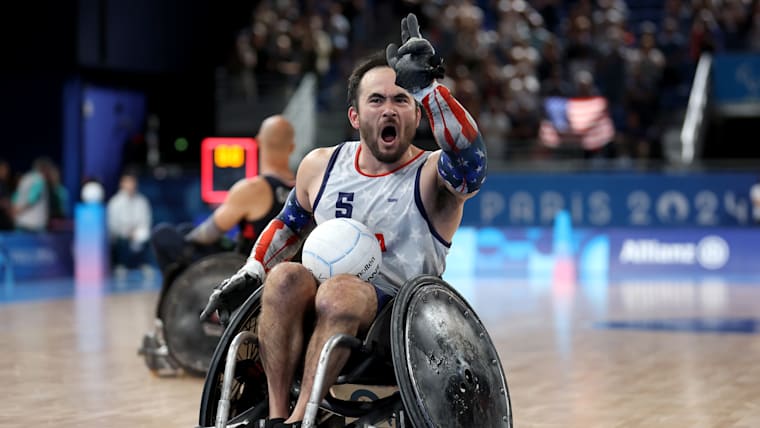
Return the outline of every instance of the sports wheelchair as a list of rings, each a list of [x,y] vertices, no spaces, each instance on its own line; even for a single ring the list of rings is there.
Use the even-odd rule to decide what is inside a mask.
[[[352,349],[351,357],[325,398],[320,400],[317,393],[310,397],[302,427],[341,427],[512,427],[512,414],[508,387],[499,356],[483,324],[463,297],[439,277],[424,275],[409,280],[394,299],[382,309],[363,339],[341,334],[331,337],[322,349],[315,377],[315,393],[324,384],[326,367],[333,349],[341,345]],[[210,363],[203,390],[199,418],[199,427],[262,427],[268,414],[267,385],[257,346],[257,318],[260,312],[261,287],[259,288],[232,317],[219,342]],[[375,394],[356,393],[385,386],[391,395],[369,401],[362,399]],[[342,385],[356,390],[348,400],[334,393]],[[291,406],[295,404],[299,389],[298,380],[291,389]]]
[[[190,375],[201,377],[205,376],[212,356],[223,331],[218,319],[200,322],[198,315],[207,302],[214,286],[227,278],[245,263],[245,256],[235,252],[221,252],[203,257],[188,266],[178,263],[170,266],[165,271],[158,303],[154,331],[145,334],[138,354],[143,356],[149,369],[160,376],[175,375],[183,371]]]

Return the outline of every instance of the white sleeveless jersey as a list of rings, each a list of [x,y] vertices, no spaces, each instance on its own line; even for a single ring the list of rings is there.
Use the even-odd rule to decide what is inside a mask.
[[[364,223],[377,236],[384,248],[379,275],[371,282],[389,295],[395,295],[405,281],[421,274],[442,275],[445,268],[445,259],[451,245],[435,232],[423,207],[419,192],[420,171],[430,152],[423,152],[417,157],[393,172],[377,176],[369,176],[359,171],[357,162],[360,143],[356,140],[340,145],[333,154],[328,165],[321,187],[314,203],[314,214],[317,224],[336,217],[348,217]]]

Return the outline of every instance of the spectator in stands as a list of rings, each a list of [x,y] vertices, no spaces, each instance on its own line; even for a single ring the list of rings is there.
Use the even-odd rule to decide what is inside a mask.
[[[596,48],[592,34],[592,23],[588,16],[579,14],[576,18],[572,20],[565,36],[567,37],[564,60],[568,71],[571,75],[575,75],[580,70],[592,71],[594,67],[594,62],[597,55]],[[582,2],[576,5],[580,6]]]
[[[676,0],[642,4],[620,0],[580,0],[566,3],[553,0],[476,1],[442,0],[434,2],[397,1],[385,8],[374,2],[350,2],[334,0],[313,3],[258,1],[254,17],[258,29],[252,43],[258,58],[256,76],[263,72],[281,76],[289,67],[276,69],[270,59],[281,57],[275,41],[283,28],[291,28],[290,55],[301,60],[301,71],[316,68],[321,74],[319,108],[330,109],[343,76],[343,64],[352,62],[348,57],[361,51],[357,43],[377,41],[390,35],[381,33],[363,34],[375,30],[383,31],[384,14],[416,12],[430,29],[428,33],[445,62],[450,75],[457,80],[458,88],[480,96],[481,109],[488,111],[491,97],[498,97],[510,123],[510,145],[523,154],[536,139],[542,103],[538,95],[572,96],[572,79],[580,70],[592,73],[600,93],[607,98],[616,129],[622,131],[618,138],[629,140],[638,158],[659,157],[658,142],[660,131],[655,120],[685,107],[689,86],[701,52],[740,49],[760,50],[760,1],[725,0],[720,2]],[[358,14],[370,14],[370,22],[380,24],[373,28],[355,26],[362,21]]]
[[[760,52],[760,1],[755,1],[754,6],[749,22],[750,28],[748,32],[748,44],[747,48],[754,52]]]
[[[11,202],[11,196],[13,187],[12,183],[11,170],[9,163],[3,159],[0,159],[0,230],[12,230],[14,226]]]
[[[558,31],[561,20],[561,2],[558,0],[537,0],[532,3],[534,3],[537,11],[540,15],[545,23],[547,30],[554,33]]]
[[[626,64],[627,50],[624,44],[625,33],[623,28],[617,23],[610,22],[603,38],[599,41],[597,49],[597,56],[594,74],[594,78],[601,94],[608,100],[610,112],[617,127],[621,125],[624,117],[623,106],[626,72]]]
[[[152,256],[149,245],[150,229],[152,225],[152,213],[151,206],[147,198],[138,191],[138,182],[136,174],[132,172],[126,172],[121,175],[118,192],[107,202],[107,222],[111,253],[111,259],[115,275],[119,278],[125,277],[129,269],[141,268],[145,277],[149,277],[153,275],[152,262]]]
[[[596,86],[592,73],[585,70],[581,70],[574,75],[574,96],[580,98],[590,97],[599,95],[599,91]]]
[[[742,1],[734,0],[728,0],[722,2],[720,9],[716,11],[717,19],[723,33],[723,48],[728,51],[738,51],[744,49],[746,44],[746,36],[749,29],[748,23],[750,17],[749,11],[742,3]]]
[[[508,136],[511,129],[511,122],[500,99],[495,96],[491,96],[485,100],[486,107],[480,114],[479,121],[481,132],[487,147],[487,152],[490,160],[498,160],[503,161],[507,159],[508,155]]]
[[[48,157],[40,157],[34,160],[32,169],[21,177],[16,190],[12,197],[13,213],[16,229],[34,232],[41,232],[47,229],[49,219],[50,207],[50,193],[48,189],[46,178],[50,173],[50,169],[55,165]]]
[[[537,67],[537,77],[542,84],[555,77],[562,78],[561,74],[557,75],[556,71],[561,70],[563,65],[562,60],[562,53],[560,44],[556,37],[550,37],[543,46],[541,52],[539,63]]]
[[[61,184],[59,168],[53,164],[46,172],[45,178],[49,197],[49,209],[48,228],[53,231],[68,230],[72,227],[68,208],[69,200],[68,190]]]
[[[656,107],[656,88],[649,87],[643,84],[638,69],[634,69],[631,77],[627,83],[626,94],[625,124],[623,130],[625,134],[624,142],[625,148],[624,152],[637,159],[648,159],[652,154],[652,125],[657,112]]]
[[[247,29],[238,33],[236,40],[236,57],[239,67],[240,80],[246,100],[251,101],[256,101],[258,94],[258,90],[255,71],[258,61],[258,57],[257,52],[254,48],[252,42],[252,34]]]
[[[694,18],[690,32],[690,40],[689,51],[691,59],[694,63],[698,62],[703,53],[718,51],[720,48],[721,32],[720,28],[715,19],[713,14],[709,9],[705,8],[700,11]]]
[[[639,64],[645,77],[652,81],[652,85],[658,86],[661,80],[663,71],[665,64],[665,58],[663,54],[657,46],[656,35],[656,26],[651,22],[646,22],[642,24],[639,44],[638,48],[630,50],[630,62]]]
[[[657,39],[657,45],[665,59],[663,70],[661,106],[665,109],[671,109],[685,106],[687,89],[685,88],[690,84],[687,80],[687,71],[690,67],[686,47],[686,39],[683,33],[679,32],[679,22],[673,17],[666,17],[663,21]]]
[[[275,48],[272,53],[273,66],[278,75],[282,77],[288,89],[294,89],[298,82],[302,73],[302,64],[300,52],[295,49],[293,40],[290,34],[286,30],[281,33],[276,35],[274,44]],[[290,94],[289,90],[286,94]]]
[[[642,31],[639,46],[631,49],[629,53],[626,74],[626,85],[625,102],[626,116],[625,129],[629,151],[635,158],[642,159],[656,158],[661,155],[655,148],[658,141],[659,98],[663,71],[665,66],[665,60],[663,54],[656,48],[655,29],[651,23],[645,23],[642,27]]]
[[[679,34],[685,34],[690,31],[693,18],[693,12],[690,7],[688,1],[680,0],[666,0],[663,7],[664,19],[673,19],[677,25],[676,30]]]
[[[557,64],[551,71],[547,79],[541,82],[541,95],[544,97],[556,96],[557,97],[569,97],[572,93],[572,86],[563,77],[563,73],[561,65]]]

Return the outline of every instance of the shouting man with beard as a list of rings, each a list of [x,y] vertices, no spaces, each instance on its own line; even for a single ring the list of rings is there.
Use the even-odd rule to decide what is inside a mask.
[[[340,333],[362,337],[380,310],[407,280],[422,274],[442,275],[452,238],[461,221],[465,201],[475,195],[486,177],[486,149],[476,124],[471,116],[443,85],[435,80],[443,76],[442,62],[429,42],[421,36],[416,16],[412,14],[402,20],[402,47],[390,44],[385,52],[370,57],[355,66],[348,83],[348,118],[353,128],[359,130],[360,140],[313,150],[301,162],[296,175],[296,185],[280,215],[270,222],[257,241],[246,264],[234,275],[220,284],[211,295],[202,318],[217,310],[223,319],[238,306],[263,282],[264,286],[259,324],[259,349],[268,384],[269,416],[266,427],[300,427],[313,384],[321,349],[331,336]],[[337,275],[321,283],[301,264],[289,261],[314,225],[336,217],[349,217],[364,223],[382,240],[383,261],[378,274],[370,284],[355,276]],[[440,150],[427,152],[412,144],[421,116],[421,107],[425,110]],[[299,399],[293,409],[289,409],[289,392],[303,354],[307,332],[303,328],[306,317],[314,316],[313,332],[307,342]],[[327,374],[328,383],[334,382],[349,356],[350,350],[336,350]]]

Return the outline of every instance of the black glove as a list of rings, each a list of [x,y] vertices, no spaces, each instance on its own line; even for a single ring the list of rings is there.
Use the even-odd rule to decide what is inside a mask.
[[[417,19],[417,17],[411,12],[401,23],[402,45],[399,49],[393,42],[386,47],[386,56],[388,63],[396,72],[396,84],[413,93],[430,86],[434,79],[444,77],[443,59],[436,54],[433,46],[421,36]]]
[[[207,304],[200,316],[200,320],[205,320],[209,317],[216,311],[222,325],[226,326],[232,313],[245,302],[254,291],[261,286],[262,282],[261,278],[244,271],[240,271],[229,278],[221,282],[214,290],[210,296]]]

